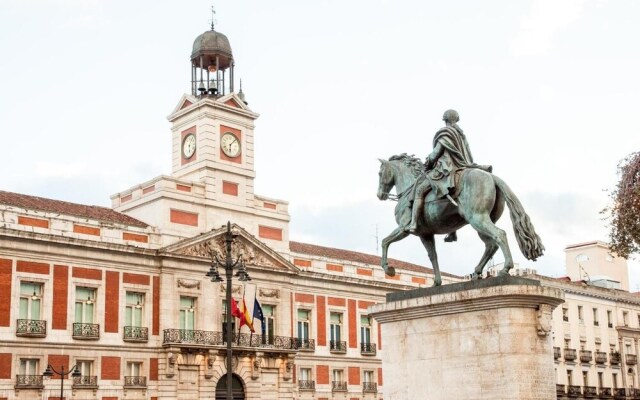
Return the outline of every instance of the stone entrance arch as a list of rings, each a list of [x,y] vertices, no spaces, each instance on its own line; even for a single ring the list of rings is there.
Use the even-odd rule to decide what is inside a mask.
[[[232,390],[233,400],[244,400],[246,399],[245,395],[244,384],[241,378],[238,375],[234,374],[232,376]],[[227,400],[227,393],[226,389],[227,375],[221,376],[216,386],[216,391],[215,400]]]

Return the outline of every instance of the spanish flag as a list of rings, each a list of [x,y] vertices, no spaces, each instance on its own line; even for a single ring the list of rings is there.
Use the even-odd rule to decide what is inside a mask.
[[[249,314],[244,297],[243,296],[242,302],[243,308],[242,312],[242,316],[240,319],[240,329],[241,329],[243,325],[247,325],[252,333],[256,332],[255,331],[253,326],[251,317]]]

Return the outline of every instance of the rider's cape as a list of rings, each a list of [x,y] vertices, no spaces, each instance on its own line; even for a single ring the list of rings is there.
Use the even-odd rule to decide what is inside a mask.
[[[445,150],[435,163],[433,168],[426,173],[430,180],[432,188],[436,194],[436,198],[440,198],[446,196],[455,186],[455,173],[459,170],[470,167],[473,163],[473,159],[465,136],[462,131],[450,126],[448,126],[439,130],[434,137],[433,144],[434,149],[438,142]]]

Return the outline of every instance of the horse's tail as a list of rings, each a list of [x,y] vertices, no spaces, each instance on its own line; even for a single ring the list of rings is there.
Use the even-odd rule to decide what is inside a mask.
[[[520,250],[527,259],[535,261],[539,257],[543,255],[545,249],[528,216],[518,198],[504,181],[496,176],[492,175],[497,188],[504,197],[510,211],[510,215],[514,231]]]

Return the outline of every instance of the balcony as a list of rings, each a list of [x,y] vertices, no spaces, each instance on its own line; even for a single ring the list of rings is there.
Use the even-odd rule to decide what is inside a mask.
[[[73,389],[97,389],[98,387],[97,380],[97,376],[81,376],[79,377],[73,377]]]
[[[586,398],[596,398],[597,396],[597,392],[596,387],[592,386],[584,386],[583,389],[583,397]]]
[[[376,355],[376,344],[374,343],[360,343],[360,349],[361,355],[365,355],[374,356]]]
[[[598,391],[599,392],[598,396],[602,399],[610,399],[612,396],[612,389],[610,388],[601,387]]]
[[[40,320],[18,319],[16,329],[16,336],[23,337],[46,337],[47,329],[47,322],[44,320]]]
[[[335,392],[346,392],[347,390],[347,382],[345,381],[332,381],[332,391]]]
[[[595,363],[598,364],[603,364],[607,362],[607,353],[605,352],[596,351],[595,354]]]
[[[73,323],[73,331],[72,335],[74,339],[95,340],[99,339],[100,335],[100,324],[84,323]]]
[[[43,375],[16,375],[16,380],[15,389],[44,389],[43,380]]]
[[[561,356],[561,352],[559,347],[554,347],[554,360],[556,360],[560,358]]]
[[[332,341],[334,340],[330,341],[330,352],[334,354],[346,354],[347,350],[346,341]]]
[[[315,381],[311,380],[298,380],[298,387],[300,391],[315,391]]]
[[[593,360],[592,351],[588,350],[580,350],[580,361],[583,363],[589,363]]]
[[[633,354],[626,354],[625,356],[625,360],[627,365],[636,365],[637,363],[637,355]]]
[[[124,328],[124,333],[123,340],[126,342],[148,342],[148,328],[144,327],[126,326]]]
[[[567,392],[567,396],[571,398],[575,398],[581,396],[581,387],[576,385],[569,385],[568,388]]]
[[[561,384],[556,384],[556,393],[558,397],[563,396],[566,394],[566,390],[565,385]]]
[[[145,376],[125,376],[124,379],[124,386],[128,388],[132,388],[139,387],[146,388],[147,384]]]
[[[610,355],[610,364],[615,365],[621,364],[620,363],[621,357],[619,352],[611,352]]]
[[[625,388],[614,388],[613,391],[613,398],[619,400],[624,400],[626,397],[626,393]]]
[[[163,332],[163,346],[172,346],[177,345],[183,347],[197,348],[219,346],[226,346],[225,335],[221,332],[193,330],[175,329],[165,329]],[[234,333],[232,337],[232,346],[258,348],[264,350],[270,349],[285,350],[298,350],[298,339],[290,337],[276,336],[265,336],[263,342],[263,335],[255,334],[240,334]],[[315,347],[315,342],[310,340],[310,346]]]
[[[299,351],[314,352],[315,350],[315,340],[313,339],[300,339],[296,338],[296,347]]]
[[[575,349],[565,348],[564,351],[564,357],[565,361],[572,361],[576,360],[577,356],[577,353]]]
[[[373,382],[363,382],[363,393],[377,393],[377,383]]]
[[[640,399],[640,389],[636,388],[630,388],[629,391],[628,396],[633,399]]]

